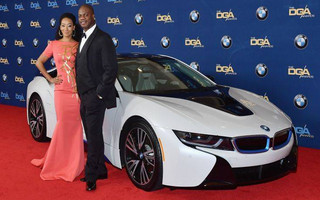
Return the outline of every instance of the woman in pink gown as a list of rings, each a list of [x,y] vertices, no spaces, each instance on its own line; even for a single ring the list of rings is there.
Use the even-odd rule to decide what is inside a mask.
[[[44,51],[37,60],[36,66],[48,81],[55,84],[54,98],[57,121],[50,145],[45,155],[42,159],[34,159],[30,162],[36,166],[42,168],[40,176],[43,180],[50,180],[61,179],[72,182],[83,171],[85,163],[84,160],[83,133],[80,114],[80,101],[77,94],[77,89],[75,79],[75,58],[78,47],[79,34],[81,34],[81,32],[76,24],[76,19],[74,15],[70,13],[64,13],[60,18],[60,25],[58,28],[56,36],[56,40],[50,42]],[[55,61],[57,72],[57,77],[53,78],[47,73],[44,64],[52,55]]]

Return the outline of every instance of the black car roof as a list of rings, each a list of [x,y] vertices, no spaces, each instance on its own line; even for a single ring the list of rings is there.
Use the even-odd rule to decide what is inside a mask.
[[[153,54],[137,53],[121,53],[116,55],[118,56],[116,57],[121,58],[150,58],[155,57],[162,58],[166,58],[167,56],[157,54]]]

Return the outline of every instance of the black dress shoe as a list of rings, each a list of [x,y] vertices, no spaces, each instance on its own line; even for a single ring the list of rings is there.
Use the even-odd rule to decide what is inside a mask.
[[[87,181],[86,184],[86,190],[88,191],[92,191],[96,189],[96,182],[94,181]]]
[[[108,173],[104,173],[106,174],[100,175],[96,178],[98,179],[107,179],[108,177]],[[84,177],[79,180],[82,182],[86,182],[87,181],[85,177]]]

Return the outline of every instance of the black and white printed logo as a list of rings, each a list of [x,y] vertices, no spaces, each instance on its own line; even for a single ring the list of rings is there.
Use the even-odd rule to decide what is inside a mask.
[[[22,27],[22,22],[23,21],[19,20],[18,19],[17,24],[18,29],[21,29]]]
[[[54,58],[51,58],[50,63],[52,67],[55,67],[55,63]]]
[[[268,69],[266,65],[262,63],[260,63],[256,66],[255,71],[257,76],[262,78],[266,76],[268,72]]]
[[[305,109],[308,103],[308,102],[307,98],[303,95],[301,94],[299,94],[295,96],[294,99],[294,104],[297,108],[301,109]]]
[[[200,70],[200,67],[198,63],[196,62],[191,62],[190,65],[191,68],[198,71]]]
[[[7,41],[4,37],[2,40],[2,45],[3,47],[7,47]]]
[[[7,82],[8,77],[7,76],[6,74],[3,74],[2,77],[3,82]]]
[[[232,40],[231,37],[226,35],[227,36],[223,36],[221,40],[221,44],[223,48],[230,48],[232,44]]]
[[[23,59],[20,57],[18,57],[17,59],[17,63],[20,67],[23,63]]]
[[[143,16],[139,13],[135,15],[135,22],[137,25],[141,25],[143,22]]]
[[[56,24],[56,20],[57,19],[53,18],[50,20],[50,24],[51,28],[55,28]]]
[[[34,47],[38,47],[39,43],[39,40],[36,38],[34,38],[33,41],[33,45]]]
[[[113,37],[112,40],[114,44],[115,47],[117,48],[119,46],[119,42],[117,38]]]
[[[196,10],[194,10],[190,12],[189,17],[191,21],[191,22],[196,23],[198,22],[200,18],[200,13]]]
[[[168,37],[164,36],[163,38],[162,36],[161,42],[161,46],[164,48],[168,48],[170,45],[170,39]]]
[[[265,20],[268,16],[268,9],[262,6],[260,7],[256,10],[256,15],[259,20]]]
[[[294,42],[295,46],[299,49],[303,49],[307,47],[308,43],[308,39],[305,35],[301,34],[300,34],[296,36]]]

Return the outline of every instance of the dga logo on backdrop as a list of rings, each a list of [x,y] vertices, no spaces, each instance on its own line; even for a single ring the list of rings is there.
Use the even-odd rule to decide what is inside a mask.
[[[110,17],[107,18],[107,24],[119,25],[123,25],[122,24],[118,16],[114,18]]]
[[[33,9],[37,10],[41,9],[39,2],[38,1],[36,2],[31,2],[30,4],[30,8]]]
[[[3,5],[0,5],[0,11],[6,12],[10,12],[9,11],[7,4]]]
[[[98,0],[86,0],[86,4],[96,5],[100,5],[99,4]]]
[[[34,38],[33,41],[33,45],[35,48],[39,46],[39,40],[36,38]]]
[[[23,59],[20,57],[18,57],[17,60],[17,64],[20,66],[22,66],[23,63]]]
[[[9,62],[7,58],[4,58],[0,57],[0,63],[2,64],[9,65]]]
[[[24,102],[25,100],[24,96],[22,95],[24,94],[21,94],[15,93],[15,99],[21,101],[19,102]]]
[[[68,6],[75,7],[73,6],[78,6],[77,1],[75,0],[66,0],[66,5]]]
[[[8,76],[5,74],[3,74],[2,77],[3,82],[6,83],[8,79]]]
[[[52,1],[48,1],[47,5],[49,9],[50,8],[59,8],[59,6],[56,0]]]
[[[17,23],[18,30],[19,29],[23,28],[22,27],[22,23],[23,25],[22,20],[18,20]]]
[[[24,80],[22,76],[21,77],[17,76],[15,76],[15,81],[16,83],[25,84]]]
[[[142,14],[138,13],[139,14],[136,14],[134,18],[135,22],[137,25],[141,25],[143,22],[143,18]]]
[[[306,5],[305,8],[298,8],[290,7],[289,10],[289,16],[300,16],[300,20],[302,18],[311,18],[315,17],[315,15],[311,13],[310,8],[309,10],[308,5]]]
[[[19,4],[15,4],[14,6],[15,10],[21,11],[25,10],[24,9],[22,2]]]
[[[308,39],[305,35],[301,34],[300,34],[296,36],[294,40],[294,42],[295,46],[299,49],[303,49],[307,47],[308,43]]]
[[[313,79],[314,77],[315,76],[311,75],[307,67],[308,66],[304,66],[304,68],[294,68],[293,66],[289,66],[288,69],[288,75],[291,76],[298,76],[300,78],[308,78]]]
[[[297,108],[301,109],[305,109],[308,103],[308,102],[307,98],[303,95],[301,94],[299,94],[295,96],[294,99],[294,104]]]
[[[202,48],[205,46],[203,45],[202,44],[198,36],[196,39],[185,38],[185,46],[192,46],[194,48],[198,48],[198,47]]]
[[[162,37],[162,38],[160,42],[162,47],[164,48],[168,48],[169,47],[171,42],[169,38],[166,36]]]
[[[20,47],[25,47],[25,46],[22,40],[15,40],[14,45]]]
[[[223,36],[221,40],[221,44],[223,48],[230,48],[232,44],[232,38],[230,36],[224,35],[226,36]]]
[[[114,44],[114,45],[116,49],[119,45],[119,42],[117,38],[113,37],[112,40]]]
[[[36,60],[32,58],[31,57],[30,63],[31,65],[35,65],[37,60]]]
[[[260,7],[256,10],[256,15],[258,19],[263,21],[264,20],[267,18],[269,13],[267,8],[262,6]]]
[[[192,10],[194,11],[191,11],[189,15],[189,20],[190,18],[191,22],[196,23],[200,20],[200,13],[196,10]]]
[[[157,22],[172,23],[174,23],[174,21],[169,13],[166,15],[157,14]]]
[[[51,58],[50,63],[53,69],[54,66],[55,68],[55,63],[54,58]]]
[[[0,22],[0,29],[9,29],[9,27],[7,23],[8,22],[3,22],[5,23]]]
[[[7,47],[7,41],[4,37],[2,40],[2,45],[3,47]]]
[[[216,19],[225,19],[225,21],[236,20],[238,19],[236,18],[230,8],[229,12],[223,12],[219,10],[216,12]]]
[[[143,39],[142,38],[139,40],[131,39],[131,46],[137,46],[139,48],[143,47],[147,47]]]
[[[56,24],[56,19],[55,18],[51,18],[50,23],[51,28],[55,28]]]
[[[219,64],[217,64],[216,67],[216,72],[219,73],[225,73],[225,75],[237,75],[237,74],[234,70],[231,64],[228,65],[230,66],[223,66]]]
[[[1,90],[1,98],[5,99],[6,100],[10,100],[10,98],[8,92],[2,92]]]
[[[122,0],[108,0],[109,3],[112,2],[115,4],[118,3],[122,3]]]
[[[260,46],[260,48],[273,48],[273,44],[272,46],[268,38],[267,37],[266,35],[264,39],[261,38],[259,39],[260,38],[256,39],[255,37],[251,37],[250,41],[250,45],[253,46]]]
[[[189,66],[193,69],[199,71],[200,69],[200,67],[198,63],[196,62],[191,62]]]
[[[256,66],[255,71],[257,76],[262,78],[266,76],[268,72],[268,69],[266,65],[262,63],[260,63]]]
[[[36,21],[30,21],[30,27],[39,28],[41,28],[41,26],[38,20]]]
[[[266,93],[263,95],[260,96],[267,101],[269,101],[270,103],[269,98],[267,95],[267,93]]]
[[[305,127],[296,127],[294,128],[297,135],[299,135],[299,137],[307,137],[313,139],[314,137],[314,135],[312,135],[307,127],[307,125],[303,126]]]

